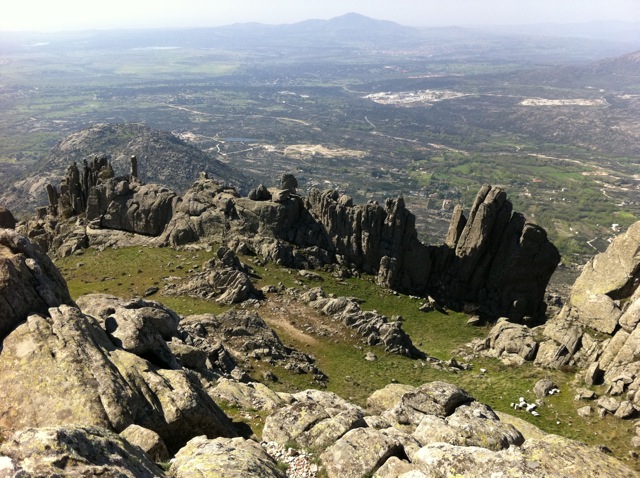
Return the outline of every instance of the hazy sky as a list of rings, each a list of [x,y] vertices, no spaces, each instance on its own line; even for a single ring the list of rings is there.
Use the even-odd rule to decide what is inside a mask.
[[[489,24],[567,23],[601,20],[620,20],[640,22],[640,0],[175,0],[4,0],[0,12],[0,30],[38,30],[45,31],[122,28],[214,26],[242,22],[291,23],[311,18],[325,19],[351,12],[357,12],[374,18],[390,20],[406,25],[419,26],[431,26]]]

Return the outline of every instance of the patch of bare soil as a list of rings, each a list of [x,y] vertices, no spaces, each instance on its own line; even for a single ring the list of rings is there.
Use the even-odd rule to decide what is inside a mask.
[[[336,321],[311,307],[290,297],[269,294],[260,309],[260,315],[266,323],[280,333],[285,334],[300,343],[314,347],[320,345],[319,337],[343,341],[350,341],[350,332],[341,322]]]

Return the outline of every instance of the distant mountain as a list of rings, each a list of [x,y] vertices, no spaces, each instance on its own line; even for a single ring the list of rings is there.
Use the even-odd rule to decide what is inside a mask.
[[[52,49],[63,47],[68,47],[92,49],[101,47],[130,49],[164,46],[190,48],[242,48],[255,49],[276,48],[287,49],[341,47],[360,47],[367,48],[403,44],[420,41],[421,35],[420,30],[400,25],[391,21],[375,20],[354,12],[327,20],[308,20],[292,24],[273,25],[256,23],[244,23],[211,28],[123,30],[77,32],[69,33],[20,33],[0,32],[0,52],[9,48],[22,48],[35,45]]]
[[[236,187],[240,190],[246,192],[252,181],[241,173],[216,159],[199,149],[186,143],[168,132],[154,130],[140,124],[98,124],[89,128],[72,134],[57,144],[44,159],[44,164],[40,169],[25,179],[17,182],[0,196],[0,200],[14,212],[31,212],[35,207],[47,204],[45,185],[49,183],[58,186],[68,166],[75,161],[80,168],[84,159],[91,160],[95,155],[109,155],[116,175],[129,174],[130,158],[134,154],[138,159],[139,178],[144,182],[163,184],[178,192],[184,192],[203,171],[207,172],[211,178],[220,180]]]
[[[375,19],[355,13],[347,14],[326,20],[314,19],[291,24],[278,24],[244,23],[206,28],[112,30],[51,33],[23,32],[0,32],[0,55],[34,50],[58,54],[67,51],[98,50],[119,51],[171,48],[226,50],[234,52],[250,51],[252,55],[288,56],[293,53],[310,54],[344,52],[350,53],[398,50],[411,51],[419,56],[450,58],[454,55],[474,61],[480,56],[501,60],[536,63],[538,57],[547,62],[555,56],[563,62],[573,57],[578,62],[616,55],[636,48],[634,32],[640,31],[640,26],[626,25],[625,35],[606,37],[607,32],[616,31],[611,25],[582,25],[579,29],[569,25],[502,27],[463,27],[413,28],[389,21]],[[605,38],[597,38],[583,35],[590,28]],[[538,49],[530,48],[534,39]]]
[[[590,63],[585,65],[557,67],[521,72],[515,74],[521,81],[530,83],[557,87],[602,89],[608,91],[624,90],[637,92],[640,88],[640,50],[631,53]]]
[[[633,80],[637,84],[640,77],[640,50],[614,58],[606,59],[590,65],[589,70],[593,72],[594,75],[605,75],[626,77]]]

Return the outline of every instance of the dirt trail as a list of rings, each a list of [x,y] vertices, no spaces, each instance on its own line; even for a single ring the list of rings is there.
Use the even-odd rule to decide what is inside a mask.
[[[304,304],[286,297],[278,296],[270,296],[260,309],[260,315],[269,326],[289,336],[300,343],[314,347],[320,346],[322,342],[317,339],[318,336],[329,337],[344,337],[347,333],[346,329],[340,322],[334,321],[320,312]]]

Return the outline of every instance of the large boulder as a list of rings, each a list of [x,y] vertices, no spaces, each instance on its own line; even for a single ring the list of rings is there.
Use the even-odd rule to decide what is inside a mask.
[[[88,211],[87,215],[89,219],[99,219],[101,227],[109,229],[114,229],[152,236],[159,236],[172,218],[174,202],[177,197],[176,193],[163,186],[155,184],[140,185],[139,183],[129,183],[125,178],[115,178],[91,189],[89,201],[99,204],[95,211]]]
[[[35,313],[46,313],[49,307],[56,307],[62,304],[73,304],[65,281],[50,259],[42,252],[40,248],[21,235],[10,229],[0,229],[0,339],[4,337],[19,324],[25,321],[28,315]]]
[[[532,329],[520,324],[513,323],[502,317],[490,331],[486,340],[486,346],[493,351],[497,357],[512,355],[519,357],[523,361],[533,361],[536,356],[538,347],[538,343],[535,339]]]
[[[428,415],[423,418],[413,435],[416,439],[424,445],[432,443],[441,442],[462,446],[473,446],[482,447],[496,451],[509,448],[511,446],[520,446],[524,441],[524,436],[512,425],[502,422],[494,412],[488,406],[475,402],[457,407],[454,413],[446,418]]]
[[[406,456],[402,444],[393,437],[371,428],[357,428],[348,432],[322,453],[321,457],[329,478],[359,478],[375,471],[392,456],[402,457]]]
[[[364,411],[358,407],[345,401],[332,393],[312,390],[308,390],[293,395],[294,402],[278,411],[267,418],[263,432],[263,437],[265,441],[278,443],[282,445],[292,442],[304,447],[312,447],[316,449],[323,449],[333,443],[351,429],[368,426],[364,420]]]
[[[95,318],[82,314],[78,308],[63,305],[49,309],[48,314],[29,316],[26,323],[21,325],[5,338],[0,359],[0,428],[11,430],[25,427],[62,425],[77,423],[104,427],[120,432],[133,423],[155,431],[164,439],[168,447],[175,451],[193,436],[205,434],[211,437],[222,436],[235,436],[236,432],[230,421],[202,388],[199,380],[186,371],[162,369],[141,357],[117,347]]]
[[[77,304],[84,313],[94,316],[98,319],[114,344],[118,347],[165,367],[177,369],[179,366],[166,341],[178,335],[178,327],[179,317],[174,312],[158,303],[141,299],[127,300],[104,294],[88,294],[77,299]]]
[[[98,427],[74,425],[58,426],[59,427],[29,428],[18,431],[4,441],[0,448],[0,476],[31,477],[57,477],[61,476],[82,478],[96,476],[108,478],[152,478],[164,476],[164,472],[139,448],[111,431]]]
[[[436,381],[427,383],[403,394],[395,405],[381,414],[384,418],[391,423],[411,432],[415,430],[425,416],[446,417],[453,414],[458,406],[470,403],[474,400],[465,390],[445,382]]]
[[[204,436],[198,436],[189,441],[186,446],[179,451],[172,462],[169,473],[172,478],[197,478],[201,477],[224,478],[252,477],[259,478],[285,478],[286,474],[280,469],[274,459],[256,442],[239,438],[226,438],[208,439]]]

